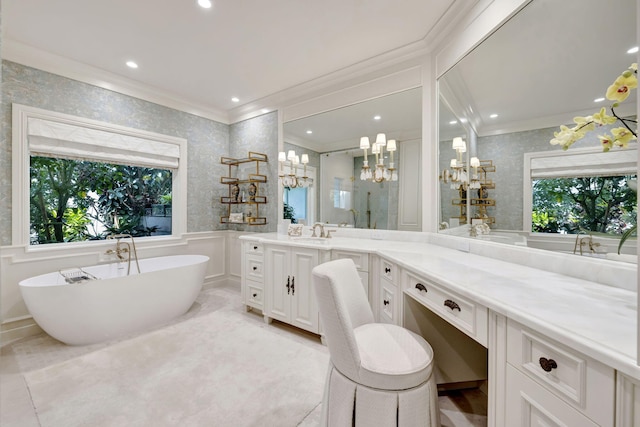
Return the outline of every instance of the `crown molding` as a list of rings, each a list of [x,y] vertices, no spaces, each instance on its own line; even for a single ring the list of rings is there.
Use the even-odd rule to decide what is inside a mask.
[[[160,89],[156,87],[135,81],[101,69],[94,67],[20,43],[10,39],[2,39],[2,58],[14,62],[99,87],[105,89],[141,99],[167,107],[191,114],[209,119],[225,124],[230,124],[228,111],[214,109],[209,106],[195,103],[186,100],[181,95]]]

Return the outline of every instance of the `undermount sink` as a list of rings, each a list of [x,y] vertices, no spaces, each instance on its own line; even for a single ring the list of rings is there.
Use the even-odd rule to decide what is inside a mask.
[[[327,238],[317,237],[305,236],[299,237],[295,237],[291,236],[290,239],[292,241],[301,243],[305,243],[324,244],[331,240]]]

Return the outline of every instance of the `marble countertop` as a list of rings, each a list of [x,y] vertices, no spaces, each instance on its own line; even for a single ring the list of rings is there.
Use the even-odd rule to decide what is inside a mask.
[[[637,293],[632,291],[545,270],[423,242],[366,239],[342,237],[322,240],[294,239],[282,234],[265,233],[240,237],[265,243],[282,244],[328,250],[335,249],[359,251],[377,254],[423,277],[477,302],[496,312],[520,323],[632,377],[640,380],[640,368],[636,363],[637,323]]]

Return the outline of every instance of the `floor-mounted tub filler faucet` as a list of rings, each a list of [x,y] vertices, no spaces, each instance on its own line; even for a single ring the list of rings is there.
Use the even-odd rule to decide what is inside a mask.
[[[134,240],[132,235],[128,234],[116,234],[107,236],[107,240],[116,239],[116,249],[110,249],[105,252],[108,255],[113,255],[115,254],[119,261],[123,261],[127,260],[127,275],[131,274],[130,273],[131,265],[131,253],[133,253],[135,260],[138,273],[141,273],[138,260],[137,253]],[[131,245],[127,242],[122,241],[122,239],[131,239]]]
[[[574,245],[574,255],[579,247],[579,254],[583,256],[583,246],[589,246],[589,253],[596,254],[596,248],[600,246],[600,243],[593,241],[593,237],[590,233],[588,236],[585,232],[585,237],[579,238],[580,232],[576,237],[576,241]]]

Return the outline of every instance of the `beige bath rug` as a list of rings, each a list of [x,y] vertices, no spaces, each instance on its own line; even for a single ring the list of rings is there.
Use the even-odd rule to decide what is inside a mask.
[[[222,310],[134,338],[69,361],[24,374],[42,427],[99,426],[264,426],[295,427],[320,403],[329,355],[325,348],[294,335],[288,335],[243,313]]]

